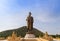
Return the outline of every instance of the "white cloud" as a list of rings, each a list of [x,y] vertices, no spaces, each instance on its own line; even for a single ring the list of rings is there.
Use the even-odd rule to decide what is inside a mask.
[[[32,15],[33,15],[34,19],[35,22],[34,22],[34,27],[36,27],[38,29],[43,31],[47,31],[51,33],[52,32],[52,33],[56,33],[51,31],[51,29],[53,30],[53,29],[56,29],[58,27],[59,28],[59,25],[58,24],[60,24],[59,22],[60,22],[60,17],[56,17],[57,18],[49,16],[53,13],[51,11],[52,8],[50,9],[49,7],[46,7],[46,6],[45,7],[42,6],[41,8],[40,4],[37,4],[31,7],[27,7],[25,8],[25,7],[23,7],[17,4],[16,2],[15,5],[14,5],[13,1],[11,0],[12,2],[11,4],[10,3],[8,3],[8,0],[5,0],[3,1],[3,0],[0,0],[0,18],[1,20],[0,20],[0,26],[1,28],[0,28],[0,31],[3,31],[3,30],[14,29],[14,28],[19,28],[20,26],[23,26],[26,25],[26,17],[28,15],[28,13],[30,11],[32,12]],[[12,7],[12,5],[17,6],[15,8],[14,7]],[[59,32],[58,30],[54,30],[55,31],[57,32],[57,31]],[[39,28],[39,27],[41,27]],[[12,3],[13,3],[13,4]],[[12,5],[11,4],[12,4]],[[11,7],[12,7],[12,8]],[[55,28],[54,28],[55,27]]]
[[[16,3],[17,7],[18,8],[14,8],[16,9],[11,11],[11,7],[9,7],[10,2],[8,5],[8,0],[4,0],[6,1],[2,0],[2,1],[0,0],[0,27],[0,31],[2,31],[10,29],[18,28],[22,26],[25,26],[27,24],[25,22],[27,21],[25,19],[29,11],[30,10],[25,9],[21,7],[17,4]]]

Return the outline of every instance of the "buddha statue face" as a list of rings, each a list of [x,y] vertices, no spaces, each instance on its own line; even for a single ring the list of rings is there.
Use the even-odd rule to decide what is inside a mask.
[[[31,16],[31,12],[29,12],[29,16]]]

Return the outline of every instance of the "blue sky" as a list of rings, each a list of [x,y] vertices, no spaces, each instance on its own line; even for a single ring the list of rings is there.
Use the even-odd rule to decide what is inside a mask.
[[[31,11],[32,13],[33,18],[34,16],[34,27],[41,31],[45,33],[46,31],[50,34],[60,34],[60,0],[0,0],[0,31],[5,31],[6,30],[19,28],[19,27],[27,25],[26,24],[26,17],[27,17],[29,12]]]

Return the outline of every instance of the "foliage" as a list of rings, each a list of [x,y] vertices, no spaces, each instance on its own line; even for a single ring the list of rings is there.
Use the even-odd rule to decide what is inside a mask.
[[[17,36],[19,36],[24,37],[27,31],[27,27],[25,26],[19,28],[18,29],[8,30],[1,32],[0,33],[0,37],[8,38],[6,37],[11,36],[13,31],[15,32]],[[36,37],[42,36],[41,37],[45,34],[44,33],[34,28],[33,29],[34,33]]]

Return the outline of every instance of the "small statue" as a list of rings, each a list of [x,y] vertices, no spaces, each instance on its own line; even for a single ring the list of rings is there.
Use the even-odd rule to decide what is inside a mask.
[[[31,12],[29,12],[29,15],[26,20],[27,22],[27,27],[28,31],[31,31],[33,28],[33,23],[34,21],[32,15],[31,17]]]

